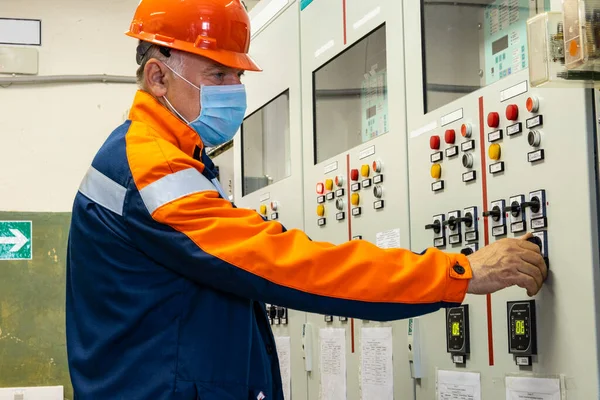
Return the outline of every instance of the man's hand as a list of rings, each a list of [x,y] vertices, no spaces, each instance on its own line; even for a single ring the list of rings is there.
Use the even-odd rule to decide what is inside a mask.
[[[473,275],[468,287],[468,293],[475,294],[488,294],[515,285],[526,289],[529,296],[537,294],[547,276],[547,268],[538,246],[528,241],[533,235],[530,233],[517,239],[502,239],[468,256]]]

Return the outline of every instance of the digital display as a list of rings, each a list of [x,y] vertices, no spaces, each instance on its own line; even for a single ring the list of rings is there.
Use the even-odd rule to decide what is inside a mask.
[[[452,336],[459,336],[460,334],[460,326],[459,322],[453,322],[452,325]]]
[[[525,335],[525,321],[523,320],[516,320],[515,323],[515,334],[518,335]]]
[[[508,35],[505,36],[497,40],[492,43],[492,54],[494,55],[501,51],[502,51],[508,48],[508,43],[509,45],[508,39]]]

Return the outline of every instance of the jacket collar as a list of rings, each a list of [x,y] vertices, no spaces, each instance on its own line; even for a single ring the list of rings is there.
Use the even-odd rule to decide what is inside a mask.
[[[140,122],[149,126],[163,139],[173,144],[186,154],[192,158],[198,146],[203,154],[204,152],[204,146],[197,132],[184,123],[148,93],[139,89],[135,96],[134,101],[129,116],[130,121]]]

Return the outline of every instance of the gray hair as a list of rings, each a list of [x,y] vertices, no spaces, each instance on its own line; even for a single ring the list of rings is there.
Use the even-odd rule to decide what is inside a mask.
[[[136,73],[137,81],[138,85],[141,89],[145,89],[144,70],[148,61],[153,58],[157,59],[167,65],[179,74],[183,74],[184,62],[184,53],[174,49],[169,49],[166,53],[171,55],[167,56],[161,51],[161,47],[147,42],[140,41],[137,51],[137,60],[139,67]]]

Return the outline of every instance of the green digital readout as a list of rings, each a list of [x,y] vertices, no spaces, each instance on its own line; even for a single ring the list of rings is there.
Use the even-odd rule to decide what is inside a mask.
[[[459,322],[453,322],[452,325],[452,336],[459,336],[460,334],[460,326]]]
[[[518,335],[525,335],[525,321],[523,320],[516,320],[515,323],[515,334]]]

